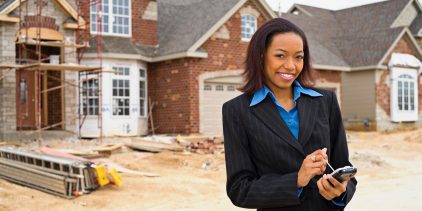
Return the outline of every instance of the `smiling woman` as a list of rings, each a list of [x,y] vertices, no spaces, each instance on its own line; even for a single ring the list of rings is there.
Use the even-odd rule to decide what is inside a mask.
[[[348,159],[348,149],[340,111],[335,94],[331,91],[312,89],[310,53],[306,37],[302,30],[292,23],[282,18],[275,18],[262,25],[253,35],[248,48],[244,73],[245,85],[240,88],[243,94],[223,104],[223,124],[227,178],[227,193],[233,204],[239,207],[278,210],[343,210],[354,194],[357,182],[354,178],[340,182],[328,174],[332,171],[326,168],[326,162],[330,162],[334,168],[338,168],[351,165]]]

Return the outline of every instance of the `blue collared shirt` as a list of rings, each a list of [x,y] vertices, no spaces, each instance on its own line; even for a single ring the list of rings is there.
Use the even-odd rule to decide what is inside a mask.
[[[275,104],[280,115],[288,127],[293,136],[298,140],[299,128],[299,117],[297,108],[296,104],[301,94],[305,94],[314,97],[318,97],[323,95],[311,89],[306,88],[301,86],[299,82],[295,80],[293,84],[293,90],[294,104],[293,108],[289,110],[291,111],[286,111],[279,103],[269,88],[265,85],[259,90],[254,93],[250,106],[255,106],[261,102],[265,99],[268,94],[273,102]]]
[[[301,94],[305,94],[312,97],[319,97],[324,95],[311,89],[307,88],[301,86],[299,82],[295,80],[293,84],[293,90],[294,106],[289,110],[291,111],[286,111],[279,103],[269,88],[265,85],[259,90],[254,93],[252,100],[250,104],[250,107],[257,105],[261,102],[269,95],[271,99],[276,106],[278,111],[284,122],[285,122],[293,136],[298,140],[299,128],[299,117],[297,107],[297,101],[301,95]],[[332,203],[338,206],[345,206],[344,199],[344,194],[341,201],[337,201],[331,200]],[[304,188],[299,188],[297,192],[297,195],[299,198]]]

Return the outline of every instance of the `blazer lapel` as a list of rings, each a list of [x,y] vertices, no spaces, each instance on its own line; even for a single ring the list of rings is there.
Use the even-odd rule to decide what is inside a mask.
[[[299,133],[298,140],[302,147],[304,147],[309,140],[311,134],[314,127],[315,121],[317,117],[318,105],[317,103],[312,104],[312,97],[309,97],[305,95],[302,95],[298,100],[297,107],[298,105],[299,119]]]
[[[266,97],[262,102],[255,106],[251,107],[252,113],[270,129],[276,134],[284,141],[286,142],[302,154],[305,155],[304,151],[298,141],[296,141],[285,123],[278,112],[276,107],[269,97]]]

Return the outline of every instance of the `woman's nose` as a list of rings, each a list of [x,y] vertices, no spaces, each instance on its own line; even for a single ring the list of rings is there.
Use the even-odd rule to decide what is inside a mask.
[[[287,70],[293,71],[295,68],[294,61],[293,63],[292,59],[287,59],[283,65],[283,67]]]

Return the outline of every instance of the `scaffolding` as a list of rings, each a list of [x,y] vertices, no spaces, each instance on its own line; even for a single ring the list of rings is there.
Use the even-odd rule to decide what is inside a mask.
[[[88,104],[88,91],[89,87],[83,85],[89,80],[97,80],[98,85],[95,91],[98,98],[97,114],[98,120],[99,138],[101,143],[103,134],[102,127],[102,78],[104,71],[102,65],[102,27],[101,11],[102,9],[101,0],[75,0],[76,9],[76,14],[72,15],[76,22],[73,26],[75,30],[74,43],[65,38],[58,31],[58,26],[54,29],[55,21],[54,17],[43,16],[43,9],[47,4],[46,0],[19,0],[18,12],[19,24],[18,31],[16,35],[16,56],[13,62],[4,63],[0,64],[0,69],[5,69],[0,77],[0,80],[4,79],[8,71],[15,71],[17,75],[22,73],[33,74],[34,91],[35,111],[35,127],[30,129],[38,132],[38,140],[41,144],[41,131],[59,127],[65,131],[66,118],[65,99],[65,87],[71,86],[77,88],[77,116],[70,121],[77,121],[78,137],[81,138],[81,130],[87,115],[87,105],[83,105],[83,100]],[[89,16],[90,7],[95,6],[99,14],[96,19],[98,28],[97,41],[97,52],[99,65],[94,67],[80,64],[84,53],[88,45],[90,37],[89,29],[90,23],[90,16],[84,20],[83,15]],[[60,89],[61,122],[49,123],[48,111],[49,99],[47,94]],[[18,133],[26,129],[23,123],[23,119],[19,113],[22,111],[21,103],[18,103],[18,95],[23,94],[16,92],[17,109],[16,116]],[[77,72],[77,83],[68,80],[64,77],[66,72]],[[59,58],[52,58],[51,52],[44,53],[42,48],[55,49],[54,51],[59,51]],[[67,54],[71,55],[75,54],[77,63],[73,64],[66,63],[66,58]],[[54,81],[59,84],[52,87],[47,86],[49,81]],[[30,11],[29,4],[36,4],[34,11]],[[76,51],[66,52],[66,48],[76,49]],[[20,82],[16,81],[16,86],[21,89]],[[64,7],[69,7],[69,5],[64,5]],[[83,13],[88,11],[88,15]],[[30,104],[26,102],[26,107]],[[52,59],[56,59],[53,63]],[[29,108],[25,108],[27,112]]]

